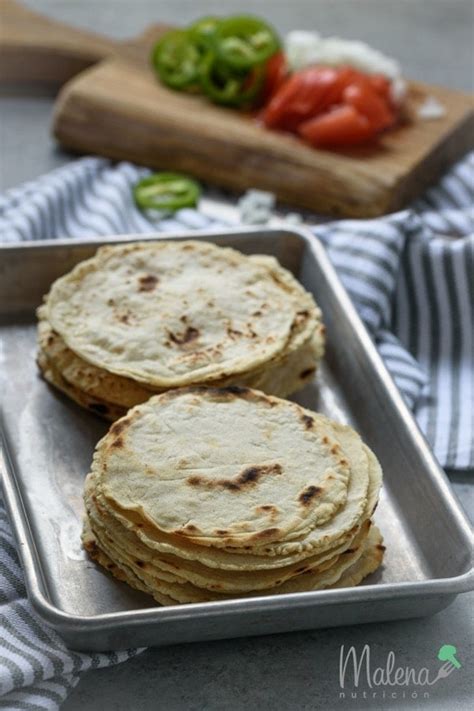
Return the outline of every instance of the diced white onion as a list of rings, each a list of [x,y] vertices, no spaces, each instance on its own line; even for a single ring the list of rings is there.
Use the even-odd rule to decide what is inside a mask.
[[[241,222],[245,224],[265,224],[271,219],[275,205],[276,199],[273,193],[254,189],[250,189],[238,200],[238,209]]]
[[[390,87],[390,96],[393,103],[397,105],[401,104],[405,98],[407,91],[407,84],[403,77],[399,76],[394,78],[391,82]]]
[[[291,71],[296,71],[312,65],[339,66],[349,65],[361,71],[371,74],[381,74],[385,76],[391,81],[393,98],[398,104],[404,98],[406,88],[401,72],[401,67],[396,60],[371,47],[364,42],[331,37],[323,38],[316,32],[296,30],[290,32],[285,38],[285,50]]]
[[[417,113],[418,117],[425,120],[435,120],[444,117],[446,114],[446,110],[444,106],[433,96],[429,96],[422,105],[418,108]]]

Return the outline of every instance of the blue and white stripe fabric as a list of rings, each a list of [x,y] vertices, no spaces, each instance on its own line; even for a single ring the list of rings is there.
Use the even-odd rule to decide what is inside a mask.
[[[85,654],[69,650],[61,638],[38,618],[27,601],[22,571],[6,513],[0,499],[0,709],[11,711],[23,710],[27,711],[54,710],[58,709],[72,688],[76,685],[82,672],[122,662],[136,655],[140,650],[132,650],[94,654]]]
[[[314,227],[390,371],[443,467],[465,471],[474,468],[474,152],[456,165],[442,181],[408,210],[378,219],[329,222]],[[169,232],[226,226],[198,210],[182,209],[173,218],[154,223],[135,208],[130,187],[148,171],[127,163],[116,165],[100,158],[85,158],[0,195],[0,243],[63,238],[102,238],[111,234]],[[0,500],[0,709],[57,709],[83,670],[124,661],[136,651],[87,655],[68,651],[60,638],[37,618],[26,600],[22,575],[7,519]]]
[[[447,469],[470,470],[474,467],[474,154],[471,154],[410,210],[375,220],[347,221],[326,224],[315,230],[325,244],[332,262],[378,347],[387,367],[412,410],[442,466]]]

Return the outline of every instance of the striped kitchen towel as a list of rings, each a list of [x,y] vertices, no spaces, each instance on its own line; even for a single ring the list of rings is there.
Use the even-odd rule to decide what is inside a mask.
[[[0,709],[33,711],[58,709],[72,688],[77,684],[81,672],[122,662],[136,655],[140,650],[133,650],[95,654],[85,654],[69,650],[61,638],[38,618],[27,601],[22,571],[6,514],[0,499]]]
[[[312,229],[324,243],[332,261],[397,384],[429,440],[441,465],[450,469],[466,470],[474,468],[474,383],[473,358],[474,303],[474,154],[470,154],[409,210],[375,220],[327,222]],[[167,232],[222,227],[226,225],[200,210],[181,209],[172,219],[153,222],[134,207],[130,187],[148,171],[126,163],[116,165],[99,158],[85,158],[0,195],[0,243],[62,238],[101,238],[110,234]],[[21,571],[5,513],[0,500],[0,709],[57,709],[83,670],[124,661],[137,651],[90,655],[68,651],[60,638],[37,618],[26,600]]]

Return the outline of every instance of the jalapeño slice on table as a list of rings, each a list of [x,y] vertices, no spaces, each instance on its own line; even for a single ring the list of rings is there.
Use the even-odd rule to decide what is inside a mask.
[[[136,204],[143,209],[152,209],[168,211],[174,211],[186,207],[193,207],[197,204],[201,191],[200,185],[192,179],[177,173],[164,172],[153,174],[139,181],[133,188],[133,193]]]

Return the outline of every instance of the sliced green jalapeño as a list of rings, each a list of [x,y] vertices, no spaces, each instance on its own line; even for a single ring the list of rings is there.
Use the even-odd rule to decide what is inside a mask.
[[[152,209],[168,211],[175,211],[181,208],[196,206],[201,193],[200,185],[192,179],[177,173],[163,172],[153,174],[139,181],[133,188],[133,193],[136,204],[143,209]]]

